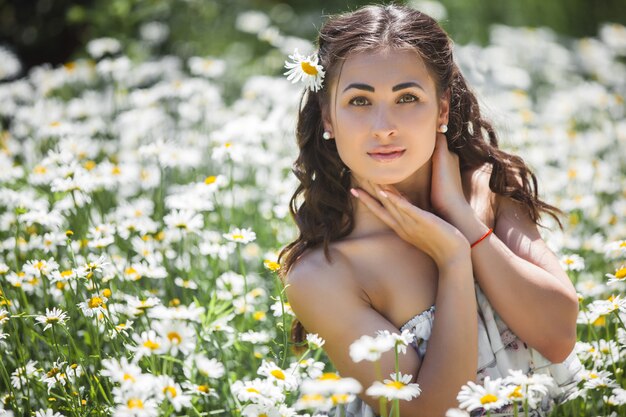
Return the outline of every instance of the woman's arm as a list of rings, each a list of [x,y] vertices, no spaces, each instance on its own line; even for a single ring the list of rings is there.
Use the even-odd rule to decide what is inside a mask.
[[[494,233],[472,249],[472,263],[476,279],[494,308],[516,335],[552,362],[557,363],[562,362],[572,350],[576,341],[576,320],[578,312],[578,301],[576,292],[566,273],[562,270],[557,259],[542,239],[536,226],[522,205],[507,197],[498,197],[498,208],[496,213]],[[469,204],[459,205],[446,216],[447,220],[463,233],[470,242],[474,242],[488,230]]]

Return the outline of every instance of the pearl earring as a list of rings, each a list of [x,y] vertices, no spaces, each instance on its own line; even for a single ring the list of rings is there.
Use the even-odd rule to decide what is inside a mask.
[[[449,127],[445,124],[441,124],[439,127],[439,131],[440,133],[444,133],[445,134],[447,132],[448,128]]]
[[[327,140],[331,139],[331,133],[327,131],[324,131],[323,136],[322,134],[323,139]]]

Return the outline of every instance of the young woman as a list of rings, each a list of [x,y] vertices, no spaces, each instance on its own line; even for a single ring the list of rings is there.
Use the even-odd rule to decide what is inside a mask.
[[[400,356],[400,372],[412,375],[423,391],[419,398],[401,403],[401,416],[443,416],[448,408],[457,406],[456,396],[464,383],[507,375],[508,369],[522,369],[529,374],[545,366],[563,387],[572,383],[577,360],[572,351],[576,342],[577,295],[565,272],[539,235],[537,226],[541,212],[556,216],[559,210],[538,199],[535,177],[521,159],[498,149],[496,132],[481,116],[477,102],[454,61],[450,39],[433,19],[407,6],[367,6],[354,12],[330,18],[319,31],[317,61],[302,68],[326,77],[315,79],[303,99],[296,130],[300,153],[293,167],[300,184],[291,201],[291,210],[301,234],[283,250],[280,257],[287,297],[298,319],[292,331],[295,341],[302,341],[306,332],[319,334],[325,341],[324,350],[341,375],[356,378],[366,389],[377,379],[374,366],[352,362],[348,346],[363,335],[374,336],[379,329],[396,333],[408,328],[415,334],[414,348]],[[373,416],[379,413],[378,400],[363,393],[343,411],[349,416]],[[382,375],[388,376],[394,369],[394,353],[389,351],[381,357]]]

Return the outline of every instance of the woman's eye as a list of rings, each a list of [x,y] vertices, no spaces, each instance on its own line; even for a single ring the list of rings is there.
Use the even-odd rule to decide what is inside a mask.
[[[408,103],[412,102],[417,101],[417,97],[411,94],[406,94],[402,96],[401,96],[399,100],[400,103]]]
[[[356,97],[350,100],[350,104],[357,106],[363,106],[368,104],[369,103],[367,99],[364,97]]]

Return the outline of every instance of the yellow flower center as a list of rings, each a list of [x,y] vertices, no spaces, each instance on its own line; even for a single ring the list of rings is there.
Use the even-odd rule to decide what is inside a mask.
[[[260,394],[260,393],[256,388],[250,387],[245,390],[248,392],[254,393],[256,394]]]
[[[324,373],[323,375],[318,378],[318,380],[340,380],[340,377],[335,373]]]
[[[398,390],[402,389],[406,385],[399,381],[392,381],[384,385],[388,386],[386,387],[394,388]]]
[[[204,183],[208,185],[214,183],[216,180],[216,176],[209,176],[205,178]]]
[[[179,333],[175,332],[169,332],[167,335],[168,339],[174,344],[178,345],[181,343],[182,339],[182,338]]]
[[[301,67],[304,72],[308,75],[314,76],[318,74],[318,72],[316,68],[308,62],[304,61],[302,62],[301,63]]]
[[[521,392],[521,386],[516,386],[514,390],[510,393],[508,397],[511,398],[523,398],[523,394]]]
[[[264,262],[264,266],[271,271],[274,272],[280,269],[280,264],[276,262],[269,260],[265,260]]]
[[[152,350],[155,350],[159,348],[160,344],[150,340],[146,340],[148,341],[144,342],[143,346],[148,348]]]
[[[130,381],[135,382],[136,380],[133,376],[127,373],[126,372],[123,376],[123,380],[126,381]]]
[[[72,270],[65,270],[60,273],[60,275],[64,278],[66,278],[71,276],[73,272]]]
[[[261,311],[256,311],[258,312],[253,313],[253,316],[254,320],[258,321],[263,320],[266,316],[265,312]]]
[[[203,393],[209,393],[210,389],[207,385],[199,385],[197,388],[197,390]]]
[[[320,394],[304,394],[303,396],[302,394],[301,400],[305,402],[309,401],[312,402],[323,401],[324,397]]]
[[[564,263],[568,265],[570,265],[574,263],[574,260],[570,258],[568,258],[564,260]]]
[[[480,399],[481,404],[485,404],[492,403],[496,402],[498,400],[497,396],[496,396],[492,394],[487,394]]]
[[[171,398],[175,398],[177,395],[177,391],[175,387],[171,386],[167,386],[163,389],[163,393],[167,395],[168,393]]]
[[[127,401],[127,406],[129,409],[140,408],[138,409],[143,409],[144,407],[142,400],[137,398],[132,398]]]
[[[232,237],[235,240],[243,240],[244,236],[241,234],[233,234]]]
[[[92,309],[99,307],[103,304],[103,300],[99,297],[97,296],[95,296],[91,298],[88,303],[89,308],[93,308]]]
[[[33,170],[34,173],[39,174],[43,174],[47,172],[47,171],[46,167],[38,165]]]
[[[332,404],[334,405],[347,403],[349,399],[349,395],[347,394],[334,394],[331,396]]]
[[[606,317],[604,316],[600,316],[599,318],[595,320],[592,324],[595,326],[604,326],[606,323]]]
[[[618,279],[622,279],[626,278],[626,267],[623,267],[621,268],[615,272],[615,277]]]
[[[271,375],[278,379],[283,380],[285,379],[285,375],[281,370],[277,369],[270,371],[270,373]]]

